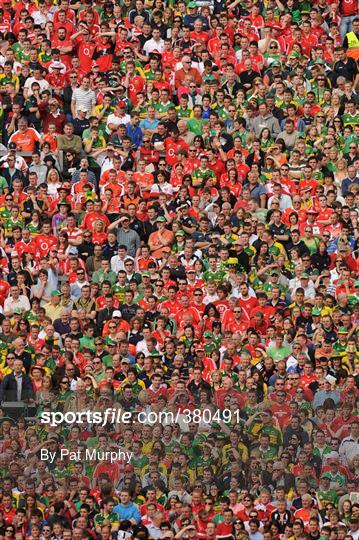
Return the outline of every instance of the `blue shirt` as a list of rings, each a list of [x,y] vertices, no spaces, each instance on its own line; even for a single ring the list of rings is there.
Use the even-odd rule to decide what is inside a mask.
[[[142,130],[139,125],[132,126],[129,122],[126,126],[126,131],[127,135],[131,138],[132,143],[136,145],[136,147],[139,147],[142,143],[142,139],[143,133],[142,135]]]
[[[121,503],[115,506],[113,510],[118,515],[120,520],[129,520],[133,519],[136,521],[136,525],[140,523],[141,519],[140,513],[138,507],[133,503],[131,502],[125,505],[121,504]]]
[[[159,120],[157,119],[151,120],[147,118],[144,118],[140,123],[140,127],[145,130],[155,130],[157,127],[159,123]]]
[[[351,179],[348,177],[344,179],[343,180],[341,186],[342,193],[343,197],[346,197],[349,191],[349,189],[352,185],[359,184],[359,178],[357,175],[355,178]]]

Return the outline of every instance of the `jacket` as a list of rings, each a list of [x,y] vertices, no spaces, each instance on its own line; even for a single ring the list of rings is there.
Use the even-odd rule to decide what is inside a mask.
[[[17,383],[15,377],[13,373],[5,376],[0,385],[0,401],[18,401],[17,392]],[[32,382],[30,377],[24,373],[22,375],[22,382],[21,401],[27,401],[35,398],[35,394]]]

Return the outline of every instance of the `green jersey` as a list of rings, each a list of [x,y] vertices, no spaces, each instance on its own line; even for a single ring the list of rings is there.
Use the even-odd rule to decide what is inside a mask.
[[[204,121],[203,119],[199,119],[199,120],[194,118],[190,118],[187,123],[188,130],[196,135],[201,135]]]
[[[316,493],[319,501],[320,501],[322,508],[325,508],[328,503],[329,503],[333,504],[336,508],[339,498],[339,497],[337,493],[334,489],[330,489],[326,491],[324,491],[320,489],[318,489]]]
[[[177,106],[176,108],[177,116],[179,119],[184,118],[190,118],[190,117],[192,113],[192,108],[186,107],[188,108],[183,109],[182,107]]]
[[[94,518],[94,522],[96,526],[101,526],[103,525],[105,521],[110,523],[113,527],[119,525],[119,517],[117,513],[113,512],[112,512],[108,514],[107,515],[103,513],[96,514]]]
[[[209,177],[214,178],[216,178],[215,172],[208,168],[204,170],[200,168],[193,170],[192,176],[193,182],[194,187],[199,187],[202,183],[204,179]]]
[[[255,421],[247,428],[248,433],[257,439],[262,434],[267,434],[270,440],[270,444],[277,449],[282,443],[282,436],[281,431],[272,425],[263,425],[261,422]]]
[[[120,303],[123,303],[125,298],[125,292],[129,290],[130,290],[130,288],[128,284],[122,286],[118,283],[115,283],[112,288],[112,292],[116,297]]]
[[[173,103],[169,101],[170,102],[164,103],[160,102],[155,106],[156,110],[159,114],[167,114],[168,110],[172,107],[174,107],[174,105]]]
[[[6,180],[3,176],[0,176],[0,193],[3,194],[5,189],[8,187]],[[1,125],[0,123],[0,127],[1,129]],[[2,108],[1,111],[3,112]]]
[[[348,114],[350,113],[346,113],[342,115],[342,119],[344,126],[354,126],[359,124],[359,113],[357,113],[354,115]]]
[[[222,282],[225,275],[225,270],[223,269],[219,269],[215,271],[208,269],[203,274],[203,278],[207,283],[212,281],[218,284]]]

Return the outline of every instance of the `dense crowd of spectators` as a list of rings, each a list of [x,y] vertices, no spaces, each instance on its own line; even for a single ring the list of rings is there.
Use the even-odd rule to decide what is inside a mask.
[[[359,540],[358,324],[359,320],[358,231],[359,173],[359,21],[357,0],[126,0],[0,0],[0,540]],[[42,422],[43,414],[63,413],[65,418],[90,411],[104,416],[106,423],[61,421],[58,426]],[[110,421],[107,410],[130,413],[130,422]],[[131,460],[108,458],[118,451],[131,454]]]

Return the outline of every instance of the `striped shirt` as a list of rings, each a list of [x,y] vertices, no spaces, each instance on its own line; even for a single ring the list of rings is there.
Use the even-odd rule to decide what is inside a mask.
[[[76,113],[79,108],[81,108],[89,113],[96,104],[96,97],[94,91],[90,89],[84,90],[81,88],[75,88],[72,95],[72,100],[74,103]]]
[[[121,228],[117,230],[117,239],[118,245],[125,245],[128,250],[128,256],[134,258],[136,255],[136,253],[140,246],[140,238],[137,232],[131,229],[126,231]]]

